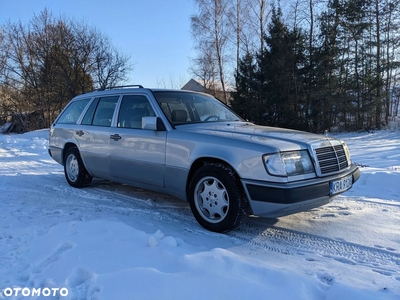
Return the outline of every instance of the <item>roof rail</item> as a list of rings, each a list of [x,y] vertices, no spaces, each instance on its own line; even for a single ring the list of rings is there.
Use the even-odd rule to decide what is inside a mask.
[[[134,87],[139,88],[143,88],[143,86],[141,85],[126,85],[122,86],[116,86],[101,88],[92,90],[92,92],[99,91],[109,90],[123,88],[132,88]]]

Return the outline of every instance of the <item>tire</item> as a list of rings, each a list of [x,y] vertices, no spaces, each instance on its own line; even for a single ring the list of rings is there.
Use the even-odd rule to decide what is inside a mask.
[[[247,208],[248,204],[240,182],[233,170],[229,167],[220,163],[207,164],[195,172],[190,182],[188,190],[188,198],[192,212],[198,223],[206,229],[215,232],[223,233],[238,227],[244,221],[248,214]]]
[[[67,182],[72,186],[78,188],[82,188],[88,186],[91,182],[93,177],[88,173],[84,165],[80,155],[79,151],[76,147],[72,147],[67,150],[64,159],[64,171]]]

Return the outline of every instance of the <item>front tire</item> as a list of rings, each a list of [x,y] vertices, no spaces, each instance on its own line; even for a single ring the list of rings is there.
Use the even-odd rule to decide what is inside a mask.
[[[240,182],[233,170],[231,168],[220,163],[207,164],[196,171],[191,180],[188,190],[188,198],[193,215],[201,226],[211,231],[223,233],[233,229],[240,225],[247,216],[247,201]]]
[[[67,150],[64,159],[64,171],[67,182],[72,186],[78,188],[82,188],[88,186],[91,182],[93,177],[88,173],[84,165],[80,155],[79,151],[76,147],[72,147]]]

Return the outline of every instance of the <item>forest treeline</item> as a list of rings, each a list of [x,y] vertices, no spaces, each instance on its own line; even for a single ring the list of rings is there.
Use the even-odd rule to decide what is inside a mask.
[[[258,124],[286,127],[318,132],[326,130],[345,130],[352,131],[384,128],[398,115],[400,94],[400,0],[291,0],[278,2],[270,0],[193,0],[198,12],[191,16],[191,30],[197,55],[193,58],[190,71],[194,77],[201,79],[205,87],[211,90],[215,84],[224,91],[220,97],[246,118]],[[67,102],[76,95],[93,89],[114,86],[125,81],[132,67],[129,57],[115,48],[105,35],[81,22],[55,16],[45,9],[26,24],[20,22],[0,24],[0,126],[12,116],[19,118],[24,122],[23,114],[35,112],[37,124],[25,124],[24,130],[48,127]]]
[[[35,16],[26,25],[21,22],[0,24],[0,126],[12,118],[19,121],[21,132],[41,128],[48,127],[64,106],[75,96],[93,89],[114,86],[125,79],[132,66],[129,61],[130,57],[122,53],[114,47],[108,38],[94,28],[89,27],[85,23],[68,19],[63,17],[54,17],[52,13],[45,9],[39,15]],[[28,118],[26,114],[32,114],[34,118]]]
[[[399,76],[400,66],[400,0],[297,0],[271,3],[265,0],[195,0],[198,10],[191,20],[192,31],[198,55],[192,62],[192,72],[202,79],[204,83],[220,82],[227,96],[229,82],[233,83],[236,91],[232,93],[230,101],[233,108],[250,120],[262,124],[320,132],[327,130],[363,130],[384,128],[398,114],[400,94]]]

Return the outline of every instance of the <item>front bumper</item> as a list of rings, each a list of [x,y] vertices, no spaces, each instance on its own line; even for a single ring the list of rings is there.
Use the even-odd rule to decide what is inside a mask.
[[[277,217],[311,209],[329,203],[337,194],[330,197],[330,182],[352,175],[352,181],[353,185],[360,178],[360,171],[357,166],[351,166],[348,170],[342,173],[322,178],[316,178],[302,181],[287,183],[274,183],[250,180],[242,180],[246,195],[254,215],[269,217]]]

